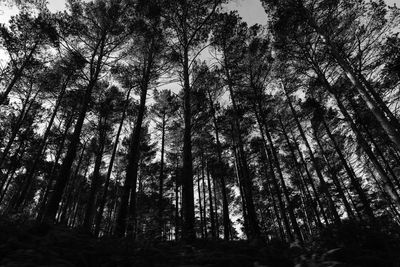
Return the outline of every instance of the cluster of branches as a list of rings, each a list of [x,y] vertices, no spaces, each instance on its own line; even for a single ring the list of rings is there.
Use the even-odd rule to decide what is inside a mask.
[[[235,12],[222,13],[223,1],[213,0],[157,1],[99,0],[91,2],[69,0],[67,12],[52,14],[41,4],[34,13],[23,10],[6,25],[1,26],[1,46],[10,61],[1,69],[0,128],[0,207],[3,215],[19,214],[47,223],[59,223],[74,227],[82,227],[98,236],[111,235],[162,240],[206,238],[235,239],[241,231],[250,239],[278,237],[283,240],[305,242],[330,225],[339,225],[348,220],[370,225],[380,222],[397,225],[400,221],[400,125],[397,111],[400,75],[400,40],[397,35],[400,14],[398,8],[386,6],[383,1],[305,0],[262,1],[269,17],[268,26],[255,25],[248,27]],[[163,90],[159,88],[166,79],[180,82],[182,90]],[[198,60],[205,50],[209,55],[208,63]]]

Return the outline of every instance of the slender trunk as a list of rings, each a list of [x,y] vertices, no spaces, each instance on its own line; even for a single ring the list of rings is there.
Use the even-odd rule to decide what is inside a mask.
[[[179,221],[180,221],[179,210],[179,187],[177,182],[175,180],[175,240],[179,240],[179,230],[180,226]]]
[[[279,120],[282,131],[285,139],[290,151],[293,161],[295,164],[299,175],[302,176],[301,171],[301,167],[298,162],[296,156],[295,152],[292,146],[288,135],[286,131],[286,129],[280,116],[278,116],[278,120]],[[311,206],[315,214],[316,220],[317,225],[319,229],[322,229],[322,223],[320,219],[319,213],[317,209],[316,203],[313,200]],[[303,185],[303,177],[299,177],[301,180],[301,185]],[[309,197],[311,197],[310,191],[309,193],[308,191]],[[304,185],[306,188],[308,190],[307,186],[305,185]]]
[[[18,209],[25,199],[26,195],[29,191],[38,165],[41,160],[43,151],[45,150],[47,144],[47,140],[50,134],[52,126],[65,93],[67,87],[72,76],[72,73],[66,77],[66,81],[62,85],[61,90],[56,101],[56,103],[49,121],[41,142],[34,158],[32,166],[30,166],[29,171],[25,180],[15,209]]]
[[[3,169],[3,165],[5,164],[6,160],[6,158],[11,149],[15,139],[20,131],[20,128],[25,118],[29,112],[36,98],[40,91],[39,89],[31,99],[30,98],[33,90],[31,85],[30,91],[29,92],[24,102],[23,103],[22,109],[16,123],[15,124],[12,130],[11,135],[8,141],[6,146],[3,151],[0,160],[0,170]]]
[[[340,198],[342,199],[345,209],[349,217],[349,218],[354,219],[355,217],[350,205],[346,197],[339,181],[335,172],[332,167],[330,162],[326,155],[325,149],[324,149],[322,144],[321,141],[318,136],[315,128],[313,127],[315,129],[313,129],[315,140],[321,152],[323,158],[328,168],[328,173],[329,171],[332,180],[335,185]]]
[[[83,227],[87,230],[91,230],[93,222],[93,216],[95,215],[97,198],[98,192],[101,185],[100,182],[101,177],[100,176],[100,169],[102,161],[105,146],[106,138],[106,132],[103,128],[107,123],[106,118],[103,126],[100,118],[99,127],[99,132],[98,149],[96,152],[95,163],[93,173],[90,190],[86,208]]]
[[[264,129],[269,145],[269,151],[272,155],[272,157],[269,157],[269,160],[274,162],[279,178],[285,199],[286,199],[288,214],[289,212],[289,216],[294,232],[295,238],[301,242],[303,242],[301,231],[295,216],[294,209],[286,183],[283,176],[279,160],[278,155],[275,148],[269,128],[265,119],[265,117],[262,117],[262,125],[260,117],[264,113],[260,102],[258,102],[258,106],[255,108],[254,112],[256,116],[264,143],[265,145]],[[293,238],[290,227],[287,229],[291,239]],[[258,111],[257,113],[257,108],[258,107]]]
[[[340,224],[341,222],[340,217],[336,209],[336,207],[332,197],[329,191],[328,186],[323,176],[316,160],[314,156],[313,152],[305,134],[299,120],[296,112],[294,108],[289,95],[284,86],[283,88],[287,98],[288,103],[294,118],[299,131],[302,138],[309,152],[309,155],[313,164],[321,185],[321,187],[323,191],[326,196],[331,212],[334,218],[334,220],[336,224]]]
[[[374,150],[379,158],[381,159],[388,173],[392,176],[394,183],[396,183],[397,188],[400,189],[400,182],[387,160],[380,147],[376,142],[373,137],[369,129],[362,119],[361,120],[360,116],[357,111],[357,105],[354,99],[352,98],[355,96],[351,95],[353,96],[348,98],[350,105],[354,113],[355,117],[355,119],[361,126],[360,125],[361,130],[364,130],[364,134],[365,132],[367,137],[366,140],[368,140],[369,139],[373,146]],[[393,190],[397,190],[394,187]]]
[[[3,184],[1,188],[2,189],[3,189],[0,197],[0,202],[1,204],[7,192],[10,185],[14,178],[14,176],[18,167],[18,163],[16,162],[20,162],[22,159],[26,151],[26,147],[23,141],[22,141],[20,145],[18,150],[20,150],[19,155],[17,158],[18,153],[15,153],[16,158],[17,157],[13,167],[9,169],[11,170],[4,181],[5,185],[5,187]],[[4,186],[4,190],[3,187],[3,186]],[[8,180],[7,178],[8,176]]]
[[[384,169],[372,151],[368,143],[362,135],[355,123],[340,99],[337,94],[334,94],[335,99],[338,106],[346,121],[349,123],[352,130],[356,137],[359,144],[363,150],[367,155],[376,170],[379,174],[380,180],[384,183],[384,188],[392,199],[395,201],[396,205],[400,205],[400,197],[397,191],[396,191],[393,183]]]
[[[219,223],[218,208],[219,204],[217,200],[216,186],[214,177],[213,176],[212,183],[213,192],[214,200],[214,204],[215,210],[214,208],[215,222],[215,230],[216,238],[219,239]]]
[[[128,91],[126,98],[126,104],[123,110],[120,122],[115,139],[112,152],[111,158],[109,164],[102,195],[99,205],[99,209],[96,215],[95,222],[95,229],[94,233],[96,237],[99,235],[102,218],[105,206],[107,199],[108,189],[112,172],[113,167],[119,142],[119,140],[121,133],[124,121],[125,121],[126,113],[129,99],[132,88],[131,87]]]
[[[138,174],[139,163],[140,157],[140,141],[142,125],[144,118],[147,94],[148,85],[147,81],[142,89],[140,99],[139,112],[136,121],[134,130],[131,136],[131,142],[130,140],[128,159],[128,164],[126,170],[126,177],[123,189],[121,200],[121,204],[119,208],[118,213],[115,232],[117,236],[121,237],[125,235],[127,224],[127,220],[131,221],[135,219],[136,215],[136,210],[132,207],[134,212],[128,215],[129,197],[132,191],[132,205],[136,206],[136,194]]]
[[[243,174],[241,183],[243,187],[243,191],[246,203],[247,212],[248,218],[248,239],[255,239],[259,238],[260,231],[258,223],[257,216],[255,209],[254,204],[252,189],[252,181],[248,167],[241,130],[239,119],[238,109],[229,70],[225,61],[225,73],[228,83],[228,87],[233,108],[235,112],[233,122],[233,132],[237,139],[237,145],[239,153],[240,163]]]
[[[23,72],[31,60],[37,48],[38,44],[36,42],[35,45],[33,47],[30,51],[27,57],[24,61],[20,68],[18,68],[9,84],[8,85],[5,91],[0,94],[0,105],[2,105],[5,101],[7,99],[8,95],[11,91],[20,78],[22,77],[23,73]]]
[[[400,197],[396,190],[394,190],[394,185],[382,166],[377,159],[366,140],[364,138],[344,105],[337,92],[330,84],[321,70],[318,65],[314,64],[315,71],[322,82],[327,91],[331,93],[335,97],[336,103],[345,119],[350,125],[350,127],[355,135],[359,144],[370,160],[379,174],[380,179],[384,184],[384,188],[393,200],[395,201],[396,205],[400,205]]]
[[[140,157],[141,152],[140,149],[140,144],[142,128],[145,112],[147,93],[151,79],[151,75],[154,65],[154,40],[152,40],[150,50],[143,65],[143,75],[141,78],[140,87],[141,91],[138,115],[136,119],[135,128],[132,134],[128,154],[128,163],[126,169],[126,177],[123,189],[120,206],[118,212],[115,231],[117,236],[121,237],[124,236],[127,226],[127,220],[132,221],[136,221],[136,190]],[[130,205],[131,209],[128,213],[129,200],[129,196],[132,191],[132,196]]]
[[[308,169],[308,167],[302,152],[300,149],[299,145],[293,135],[293,132],[292,134],[293,138],[295,147],[300,157],[302,163],[306,172],[309,184],[310,184],[312,189],[314,193],[314,197],[317,203],[320,208],[321,213],[322,217],[323,218],[326,225],[330,224],[329,223],[326,213],[325,213],[323,204],[321,202],[320,196],[318,192],[314,183],[314,181],[310,172]]]
[[[91,97],[91,93],[94,86],[95,86],[95,81],[91,82],[86,89],[84,98],[78,119],[75,125],[75,129],[70,142],[67,153],[62,164],[52,195],[50,196],[44,216],[46,221],[53,221],[57,212],[63,193],[68,181],[70,174],[72,165],[75,158],[76,153],[79,142],[81,132],[84,121]]]
[[[78,195],[80,194],[81,188],[79,185],[78,176],[81,169],[81,167],[83,160],[86,148],[86,142],[85,142],[81,150],[81,152],[73,175],[70,180],[69,186],[67,186],[66,192],[69,192],[64,196],[65,202],[64,207],[66,211],[66,207],[67,208],[69,203],[72,199],[72,194],[73,192],[77,187],[78,191]],[[90,162],[86,165],[84,176],[85,178],[86,176],[89,168]],[[61,217],[61,222],[63,222],[66,215],[64,211]],[[73,198],[76,199],[76,198],[77,197]],[[71,202],[74,203],[74,201]]]
[[[276,194],[273,194],[270,184],[270,179],[268,173],[268,169],[267,162],[269,162],[270,164],[270,173],[272,177],[272,179],[276,179],[274,171],[271,165],[271,162],[267,159],[267,157],[266,153],[267,149],[265,140],[263,140],[263,150],[260,150],[262,164],[264,169],[265,175],[265,183],[267,187],[267,191],[272,201],[273,209],[278,226],[281,239],[284,240],[286,239],[282,224],[282,220],[285,220],[285,226],[287,229],[287,219],[288,218],[284,219],[280,217],[278,209],[275,198],[275,195],[279,197],[278,192],[275,192]],[[281,205],[281,201],[278,201],[280,205]],[[285,216],[287,215],[285,214],[281,214]]]
[[[207,183],[209,199],[209,209],[210,213],[211,231],[211,235],[213,240],[217,239],[216,238],[215,219],[214,209],[213,200],[212,187],[211,183],[210,174],[209,164],[207,161],[206,165]]]
[[[198,192],[199,211],[200,215],[200,222],[201,238],[203,239],[205,238],[204,229],[205,229],[204,225],[205,225],[203,216],[202,199],[201,194],[200,179],[200,175],[197,180]]]
[[[353,67],[349,61],[331,40],[330,38],[314,20],[310,15],[308,15],[308,20],[309,23],[324,40],[329,49],[330,53],[342,69],[353,85],[357,90],[365,103],[382,127],[390,139],[396,146],[399,151],[400,149],[400,125],[396,117],[391,112],[362,74],[357,74]],[[302,6],[301,6],[307,14],[310,13]],[[385,116],[389,116],[390,120]]]
[[[19,143],[18,147],[14,153],[13,156],[10,157],[10,163],[7,169],[7,172],[5,176],[1,178],[0,188],[0,192],[1,192],[10,175],[10,174],[14,168],[15,165],[15,167],[19,164],[17,164],[20,160],[18,156],[24,146],[24,140],[20,140]]]
[[[379,146],[374,138],[371,133],[369,129],[366,125],[362,125],[363,132],[365,132],[368,140],[372,143],[374,150],[383,163],[387,171],[391,176],[392,177],[394,182],[397,187],[398,190],[400,190],[400,181],[393,169],[388,161],[388,157],[384,155],[384,154],[380,146]]]
[[[191,135],[191,119],[192,115],[191,108],[191,92],[189,76],[189,54],[188,49],[189,48],[185,47],[184,52],[183,76],[184,84],[184,94],[183,98],[184,104],[184,126],[183,149],[183,181],[182,185],[183,197],[183,218],[184,222],[183,229],[183,238],[187,241],[191,241],[195,239],[194,220],[195,222],[194,213],[194,203],[193,180],[192,150]]]
[[[268,160],[263,158],[265,156],[262,156],[262,159],[263,164],[265,171],[265,181],[267,189],[267,192],[270,197],[272,203],[273,209],[277,224],[278,224],[278,228],[281,240],[285,240],[285,235],[282,223],[282,220],[279,214],[279,212],[275,197],[275,194],[273,194],[268,176],[268,168],[266,164],[267,161]]]
[[[45,210],[49,194],[53,187],[53,183],[54,183],[56,177],[55,174],[59,159],[61,158],[68,132],[72,124],[73,120],[73,116],[70,116],[67,120],[65,124],[65,131],[63,132],[62,139],[59,144],[54,162],[50,171],[46,177],[47,183],[46,188],[44,192],[41,196],[41,200],[38,205],[40,207],[38,213],[37,218],[39,221],[42,220]]]
[[[207,217],[207,211],[206,194],[205,176],[204,169],[204,165],[202,161],[201,168],[201,175],[202,183],[203,201],[203,217],[204,223],[205,237],[207,240],[208,236]]]
[[[269,160],[268,161],[270,166],[270,172],[275,191],[276,196],[277,196],[279,207],[284,224],[286,232],[290,241],[292,241],[294,238],[292,231],[290,227],[289,221],[286,214],[286,209],[285,204],[282,198],[280,189],[276,176],[274,168],[274,162],[271,153],[270,148],[266,147],[265,150],[267,153],[266,157],[265,155],[264,157]]]
[[[347,162],[344,155],[341,150],[328,125],[325,120],[323,118],[322,123],[330,139],[341,162],[344,167],[351,182],[360,198],[367,216],[370,220],[374,220],[374,215],[373,211],[371,207],[370,201],[367,196],[365,192],[362,188],[360,183],[354,171],[351,167]]]
[[[220,182],[222,198],[223,214],[224,236],[224,240],[229,240],[230,236],[230,226],[231,224],[229,216],[229,208],[225,178],[225,171],[223,162],[222,157],[222,152],[220,140],[219,135],[219,131],[214,104],[212,100],[210,92],[208,90],[209,102],[210,100],[211,113],[213,117],[213,120],[216,140],[217,148],[218,164],[220,169],[216,171],[217,178]]]
[[[376,177],[376,176],[373,171],[367,163],[366,165],[367,169],[372,178],[378,187],[383,196],[386,200],[387,204],[392,212],[393,217],[398,219],[400,218],[400,214],[396,206],[392,204],[392,199],[390,195],[382,186]]]
[[[161,239],[163,239],[162,231],[163,221],[163,207],[164,209],[163,201],[163,197],[164,177],[164,161],[165,141],[165,137],[166,119],[166,115],[164,112],[162,119],[162,130],[161,135],[162,133],[161,144],[161,161],[160,165],[159,186],[159,194],[158,205],[158,209],[159,215],[158,213],[159,226],[161,233]]]
[[[77,148],[79,143],[82,129],[91,98],[92,92],[97,83],[102,66],[106,39],[106,33],[103,33],[92,55],[91,70],[90,80],[86,88],[81,107],[72,137],[65,157],[60,170],[53,193],[50,198],[44,215],[44,220],[52,222],[56,215],[63,193],[68,181],[71,172],[71,168],[76,155]],[[98,54],[97,62],[94,64],[94,59]],[[99,53],[96,52],[99,48]]]
[[[234,140],[232,140],[233,146],[234,158],[234,162],[236,173],[237,182],[240,192],[240,194],[242,202],[242,209],[244,224],[244,229],[246,233],[247,237],[251,234],[247,232],[249,228],[249,223],[247,213],[247,205],[244,191],[242,183],[243,179],[243,174],[242,169],[240,165],[240,161],[236,146],[234,142]],[[232,130],[232,136],[233,134],[233,128]]]

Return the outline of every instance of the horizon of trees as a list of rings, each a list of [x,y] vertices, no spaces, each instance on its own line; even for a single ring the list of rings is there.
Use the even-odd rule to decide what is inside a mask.
[[[261,0],[269,20],[267,25],[247,25],[236,12],[224,12],[221,6],[229,0],[97,0],[91,1],[69,0],[66,12],[51,13],[42,2],[29,1],[7,25],[0,25],[0,48],[9,58],[0,71],[0,213],[4,216],[15,216],[50,224],[63,224],[72,228],[81,227],[97,236],[128,236],[135,239],[173,240],[216,239],[235,240],[242,231],[247,239],[265,239],[278,238],[284,241],[307,242],[327,228],[349,221],[369,225],[400,224],[400,126],[398,109],[400,82],[400,9],[386,5],[384,1],[334,0]],[[181,84],[181,91],[165,89],[165,81]],[[201,61],[204,50],[210,54],[210,60]]]

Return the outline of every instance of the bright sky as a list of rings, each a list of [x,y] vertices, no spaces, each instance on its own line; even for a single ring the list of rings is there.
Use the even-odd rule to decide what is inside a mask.
[[[257,23],[262,24],[266,24],[266,15],[264,10],[259,0],[232,0],[228,5],[227,10],[237,10],[242,18],[250,25]],[[0,0],[0,23],[4,23],[8,21],[10,17],[18,12],[16,8],[11,10],[5,6],[4,2]],[[49,6],[50,11],[59,11],[65,9],[65,0],[48,0]],[[400,8],[400,0],[385,0],[388,5],[398,4],[396,5]]]
[[[228,6],[228,10],[238,10],[240,14],[246,22],[250,25],[257,23],[261,24],[265,24],[266,20],[266,16],[264,11],[259,0],[233,0]],[[4,2],[0,0],[0,23],[6,23],[10,18],[12,16],[18,13],[17,8],[11,9],[5,6]],[[65,9],[65,0],[48,0],[49,6],[50,11],[59,11]]]

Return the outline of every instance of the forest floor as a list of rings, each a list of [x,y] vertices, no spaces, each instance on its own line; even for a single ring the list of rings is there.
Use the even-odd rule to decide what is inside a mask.
[[[39,266],[119,267],[164,266],[190,267],[203,266],[211,267],[216,266],[259,267],[314,266],[325,266],[396,267],[400,266],[400,241],[397,234],[383,233],[370,230],[363,230],[353,225],[348,225],[336,233],[320,236],[318,240],[304,246],[291,245],[276,241],[272,241],[267,244],[243,241],[212,241],[198,240],[190,245],[177,242],[133,242],[128,239],[106,238],[98,239],[80,230],[73,230],[60,226],[54,226],[38,225],[34,223],[19,223],[8,219],[0,218],[0,266],[18,267]]]

